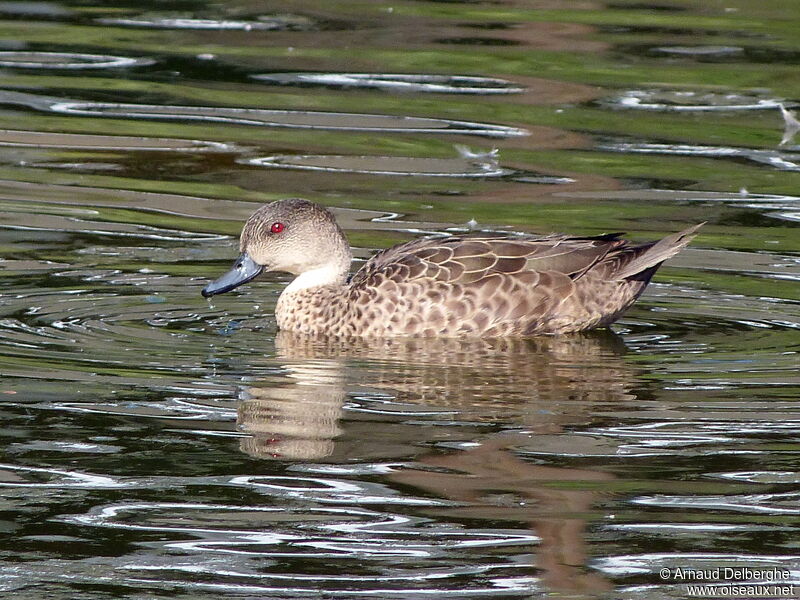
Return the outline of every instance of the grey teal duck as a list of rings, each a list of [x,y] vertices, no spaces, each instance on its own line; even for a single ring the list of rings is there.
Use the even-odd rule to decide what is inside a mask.
[[[263,205],[245,223],[240,240],[241,254],[230,271],[201,290],[204,297],[227,292],[267,271],[283,271],[297,276],[281,293],[274,312],[280,329],[316,335],[381,337],[390,336],[502,337],[570,333],[606,326],[618,319],[638,298],[662,262],[676,254],[691,241],[701,224],[654,242],[635,244],[620,238],[621,233],[587,237],[560,234],[514,237],[487,235],[417,239],[379,252],[348,278],[352,257],[347,239],[330,211],[305,199],[287,199]]]

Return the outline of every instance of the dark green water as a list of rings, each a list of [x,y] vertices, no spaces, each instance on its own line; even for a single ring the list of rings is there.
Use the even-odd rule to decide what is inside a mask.
[[[800,5],[794,0],[659,1],[377,2],[0,2],[0,592],[8,598],[536,598],[540,597],[683,598],[692,594],[675,569],[778,569],[777,583],[800,590],[800,377],[800,147],[780,115],[800,102]],[[707,220],[693,246],[665,266],[638,305],[608,333],[521,341],[375,341],[354,345],[311,342],[276,333],[272,308],[288,277],[277,274],[207,304],[199,290],[231,264],[241,223],[260,203],[299,195],[334,208],[360,261],[382,247],[426,234],[470,229],[591,234],[626,230],[633,239],[652,239]],[[753,572],[709,581],[720,586],[768,581]]]

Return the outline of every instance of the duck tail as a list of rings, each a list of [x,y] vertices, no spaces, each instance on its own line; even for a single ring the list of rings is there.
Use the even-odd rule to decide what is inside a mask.
[[[698,230],[706,223],[704,222],[679,232],[668,236],[654,243],[642,246],[636,249],[640,251],[630,261],[625,264],[614,274],[615,278],[622,279],[633,278],[652,268],[651,276],[661,263],[678,253],[696,236]]]

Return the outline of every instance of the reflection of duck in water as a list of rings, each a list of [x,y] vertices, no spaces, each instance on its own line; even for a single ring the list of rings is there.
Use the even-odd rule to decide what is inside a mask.
[[[266,271],[285,271],[298,276],[283,292],[276,306],[276,318],[281,329],[307,333],[340,336],[475,336],[494,337],[576,332],[607,325],[616,320],[638,298],[662,262],[680,251],[693,237],[699,225],[657,241],[636,246],[614,234],[594,237],[577,237],[564,235],[507,237],[492,236],[419,239],[377,253],[347,282],[352,256],[345,236],[328,210],[306,200],[290,199],[261,206],[246,222],[240,240],[241,255],[232,270],[202,289],[206,297],[231,290]]]
[[[474,520],[481,519],[490,523],[520,521],[529,523],[540,540],[536,550],[536,564],[544,588],[549,591],[590,593],[589,598],[611,587],[601,574],[585,570],[589,553],[586,546],[585,533],[587,521],[592,515],[592,507],[599,499],[603,483],[613,480],[613,476],[600,469],[578,468],[544,465],[521,459],[514,451],[517,447],[535,443],[535,438],[514,434],[490,437],[474,447],[458,453],[432,453],[417,460],[421,468],[396,470],[390,477],[393,482],[458,502],[458,507],[435,509],[436,517]]]
[[[237,424],[241,430],[253,436],[241,439],[240,446],[245,453],[258,458],[318,459],[332,454],[334,447],[334,439],[342,433],[338,424],[345,396],[342,365],[335,361],[318,360],[307,364],[299,363],[285,365],[293,382],[284,387],[272,386],[268,387],[252,386],[245,391],[243,400],[237,410]]]
[[[250,385],[238,412],[239,429],[254,436],[241,446],[247,453],[266,458],[317,459],[329,456],[332,460],[355,451],[347,434],[339,444],[333,444],[343,431],[338,423],[347,394],[390,397],[393,404],[454,409],[463,413],[478,412],[480,420],[513,418],[528,430],[538,433],[558,433],[564,426],[583,422],[594,405],[625,402],[630,399],[630,370],[619,358],[624,349],[619,338],[609,332],[538,338],[474,339],[432,338],[342,339],[300,335],[282,331],[276,337],[277,357],[291,381],[284,385]],[[353,432],[361,451],[370,453],[370,443],[379,444],[386,451],[385,441],[373,440],[367,430],[363,435]],[[350,420],[348,429],[369,425],[357,420]],[[401,451],[407,451],[409,445],[404,438]]]
[[[385,475],[388,481],[458,502],[455,506],[419,507],[417,511],[430,511],[432,518],[483,519],[492,523],[515,521],[531,524],[540,541],[535,551],[542,584],[549,590],[577,592],[601,591],[609,586],[600,575],[585,570],[587,555],[585,528],[603,482],[613,476],[590,466],[567,468],[521,458],[520,449],[558,456],[576,452],[576,436],[564,433],[591,420],[597,406],[617,408],[633,401],[631,370],[620,358],[625,346],[611,332],[526,339],[337,339],[280,332],[276,339],[278,360],[292,381],[285,386],[252,388],[239,410],[239,427],[254,437],[242,442],[242,449],[255,457],[349,462],[369,458],[384,461],[416,454],[414,461]],[[367,389],[392,399],[392,406],[378,406],[370,413],[350,413],[345,423],[338,424],[346,397],[358,397]],[[456,413],[459,428],[429,425],[415,417],[415,405],[421,414],[444,407]],[[462,441],[465,437],[471,442],[463,449],[447,451],[443,447],[427,450],[441,441]],[[501,432],[485,424],[502,422]]]

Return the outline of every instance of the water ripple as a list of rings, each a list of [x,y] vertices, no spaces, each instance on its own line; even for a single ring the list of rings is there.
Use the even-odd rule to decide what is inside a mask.
[[[325,155],[276,155],[242,160],[246,163],[262,167],[335,172],[385,175],[442,177],[497,177],[512,174],[513,171],[485,163],[477,163],[461,158],[452,159],[387,156],[347,156]]]
[[[195,120],[259,126],[305,129],[321,129],[351,131],[379,131],[386,132],[467,134],[491,137],[513,137],[529,135],[524,129],[491,124],[435,118],[373,114],[242,108],[206,107],[66,101],[54,103],[49,107],[53,112],[88,116],[140,118],[172,120]]]
[[[526,136],[530,133],[525,129],[485,123],[425,117],[377,114],[228,107],[160,105],[78,101],[13,91],[0,91],[0,103],[18,104],[49,112],[96,117],[116,117],[140,119],[205,121],[267,127],[348,131],[377,131],[391,133],[439,133],[473,135],[502,138]]]
[[[298,500],[312,500],[316,502],[334,503],[371,504],[397,504],[413,506],[451,506],[452,502],[411,496],[407,494],[399,494],[387,486],[375,483],[356,483],[348,481],[292,476],[293,477],[245,476],[231,478],[230,483],[250,488],[265,494]]]
[[[744,49],[738,46],[715,46],[711,45],[683,46],[674,45],[672,46],[663,46],[655,47],[650,51],[664,54],[697,57],[716,57],[733,55],[743,53]]]
[[[70,70],[93,69],[125,68],[151,65],[155,63],[154,59],[140,57],[136,58],[106,55],[55,52],[11,51],[0,51],[0,67],[13,67],[31,69],[55,69]]]
[[[741,158],[769,166],[781,171],[800,171],[800,155],[793,153],[774,150],[761,150],[757,149],[679,144],[643,143],[612,142],[599,144],[597,148],[607,151],[626,153],[675,155],[682,156],[699,156],[715,158]]]
[[[264,16],[254,20],[218,19],[208,19],[164,16],[160,17],[107,17],[95,19],[98,24],[153,29],[219,30],[264,31],[310,29],[314,26],[314,22],[305,17],[293,16]]]
[[[721,479],[762,484],[795,484],[800,483],[800,473],[793,471],[747,471],[743,472],[707,473],[706,477],[716,477]]]
[[[232,152],[236,148],[231,144],[217,142],[197,140],[125,136],[60,133],[56,132],[29,131],[2,129],[0,133],[0,145],[31,148],[53,148],[107,150],[152,151],[205,152]]]
[[[711,91],[677,90],[652,89],[648,90],[630,90],[617,97],[601,101],[600,104],[615,108],[620,108],[657,111],[699,112],[712,111],[743,111],[769,109],[774,109],[780,106],[782,100],[773,98],[762,98],[737,92],[730,92],[726,93]]]
[[[117,584],[131,586],[141,584],[158,588],[178,586],[184,589],[244,590],[275,594],[281,597],[325,591],[326,595],[415,596],[502,596],[510,591],[533,590],[537,584],[523,561],[501,559],[505,552],[514,552],[537,542],[529,532],[496,528],[491,531],[354,507],[264,506],[163,502],[117,503],[95,507],[83,514],[61,516],[58,520],[75,526],[138,532],[150,541],[148,554],[110,559],[91,575],[79,567],[75,572],[88,581],[98,581],[105,577],[104,568],[115,573]],[[61,577],[73,569],[51,571],[40,564],[29,575],[35,579]],[[302,572],[281,570],[287,559],[303,559],[310,567]],[[350,564],[347,574],[327,566],[333,559],[337,565]],[[153,573],[157,578],[142,579],[143,572]],[[454,556],[460,557],[456,566],[451,563]],[[391,565],[384,563],[388,559],[396,559]]]
[[[450,75],[404,74],[361,73],[319,73],[298,72],[294,73],[275,73],[252,75],[253,79],[273,84],[308,86],[312,85],[347,88],[372,88],[386,91],[461,94],[510,94],[523,92],[524,88],[504,79],[485,77]]]
[[[689,496],[671,495],[663,495],[643,496],[632,499],[632,503],[640,505],[676,509],[715,510],[772,515],[800,515],[800,493],[794,492],[787,493]]]
[[[43,488],[64,489],[75,488],[98,489],[110,489],[131,487],[131,484],[112,477],[81,472],[49,468],[41,468],[4,464],[0,464],[0,488]]]

